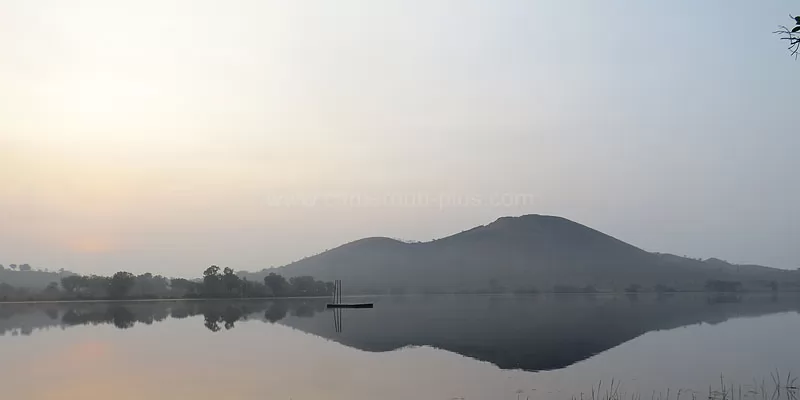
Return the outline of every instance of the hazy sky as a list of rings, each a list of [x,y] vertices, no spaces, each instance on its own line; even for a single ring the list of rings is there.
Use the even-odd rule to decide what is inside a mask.
[[[561,215],[649,250],[786,267],[800,267],[800,140],[795,121],[800,67],[773,31],[800,10],[797,1],[708,0],[646,1],[548,0],[493,1],[379,0],[298,1],[2,0],[0,4],[0,264],[29,263],[35,267],[98,273],[155,271],[170,275],[197,275],[211,263],[245,270],[280,265],[367,235],[427,240],[490,222],[500,216],[533,213]]]

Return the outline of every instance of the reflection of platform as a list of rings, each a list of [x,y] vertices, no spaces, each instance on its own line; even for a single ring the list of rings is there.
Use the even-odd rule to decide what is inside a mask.
[[[350,308],[354,309],[367,308],[373,308],[373,303],[342,303],[342,284],[341,280],[334,280],[333,297],[333,303],[328,303],[327,306],[328,309],[337,309]]]
[[[375,303],[329,303],[328,305],[327,303],[327,308],[373,308],[374,304]]]

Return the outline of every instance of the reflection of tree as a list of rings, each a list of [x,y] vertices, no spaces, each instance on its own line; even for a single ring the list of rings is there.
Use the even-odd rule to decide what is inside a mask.
[[[213,332],[217,332],[221,329],[218,324],[219,320],[217,316],[207,314],[205,315],[204,316],[204,326],[208,329]]]
[[[152,320],[156,322],[160,322],[166,320],[170,315],[170,310],[165,307],[153,307]]]
[[[213,332],[217,332],[221,330],[220,323],[227,330],[233,329],[239,320],[246,320],[248,315],[258,312],[266,308],[264,316],[269,322],[274,322],[283,318],[287,312],[286,304],[283,302],[274,302],[257,304],[247,303],[242,304],[223,302],[204,302],[199,307],[204,317],[204,326]]]
[[[172,318],[177,319],[183,319],[191,316],[191,315],[188,309],[180,308],[176,308],[178,309],[172,309],[170,314]]]
[[[656,300],[660,302],[670,301],[669,300],[675,297],[675,293],[671,292],[657,292],[656,296]]]
[[[286,302],[282,301],[276,301],[269,306],[265,312],[264,317],[268,322],[274,323],[286,317],[288,310]]]
[[[46,315],[51,319],[54,320],[58,319],[59,315],[58,310],[50,308],[49,308],[45,310]]]
[[[66,325],[88,325],[86,324],[97,325],[103,323],[109,323],[114,325],[120,329],[126,329],[134,326],[137,321],[135,314],[126,306],[118,305],[113,306],[95,307],[84,309],[71,309],[64,313],[61,321]]]
[[[217,332],[221,330],[219,323],[222,319],[222,314],[220,310],[216,307],[212,306],[203,307],[204,325],[206,328],[213,332]]]
[[[167,302],[99,302],[48,304],[39,305],[31,304],[10,304],[0,305],[0,333],[5,332],[20,334],[31,333],[19,330],[27,323],[20,319],[19,326],[3,326],[10,324],[4,320],[13,320],[16,315],[23,315],[31,313],[41,313],[49,317],[38,322],[33,329],[55,325],[68,326],[110,324],[120,329],[130,328],[139,323],[149,325],[172,317],[178,319],[203,315],[204,327],[214,332],[220,331],[223,327],[228,330],[233,329],[238,321],[253,318],[273,323],[283,319],[290,315],[303,318],[312,317],[318,312],[325,310],[326,299],[312,300],[306,299],[302,300],[284,299],[261,301],[189,301]]]
[[[181,319],[189,317],[198,314],[196,302],[179,302],[170,307],[169,312],[165,309],[165,314],[169,314],[173,318],[177,319]]]
[[[136,318],[134,314],[126,307],[122,306],[117,306],[113,307],[109,307],[108,314],[111,321],[117,328],[121,329],[125,329],[130,328],[134,326],[136,322]]]
[[[246,314],[250,312],[249,308],[245,305],[211,302],[205,304],[201,307],[204,318],[206,328],[214,332],[221,330],[219,324],[224,322],[224,327],[228,330],[234,328],[237,321],[245,317]]]
[[[302,304],[296,308],[293,312],[292,314],[293,316],[302,317],[312,317],[315,313],[315,311],[310,305],[306,304]]]
[[[242,316],[244,314],[242,309],[238,307],[234,306],[228,306],[225,311],[223,315],[224,325],[227,330],[234,328],[235,322],[239,320]]]
[[[737,293],[717,293],[719,294],[708,295],[707,300],[708,304],[715,304],[738,303],[742,303],[742,295]]]

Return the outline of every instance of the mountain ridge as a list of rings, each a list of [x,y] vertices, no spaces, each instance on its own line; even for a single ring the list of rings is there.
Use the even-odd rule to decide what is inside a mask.
[[[800,288],[800,273],[761,266],[731,264],[718,259],[698,260],[661,253],[649,252],[592,228],[559,216],[531,214],[517,217],[501,217],[490,223],[427,242],[406,242],[386,237],[369,237],[347,243],[322,253],[277,268],[242,274],[250,279],[261,279],[270,272],[290,276],[310,275],[323,280],[342,279],[352,293],[452,292],[456,293],[549,291],[558,288],[578,291],[582,289],[620,291],[633,287],[684,290],[703,290],[707,282],[713,280],[740,281],[747,290],[767,290],[773,280],[785,288]]]

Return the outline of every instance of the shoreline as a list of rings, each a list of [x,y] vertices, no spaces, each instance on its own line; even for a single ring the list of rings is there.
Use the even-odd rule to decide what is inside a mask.
[[[388,298],[393,297],[455,296],[508,296],[529,297],[554,295],[563,296],[618,296],[633,297],[641,295],[646,296],[659,296],[666,297],[682,295],[694,295],[705,294],[711,296],[728,296],[732,295],[747,296],[780,295],[780,294],[799,295],[800,291],[769,292],[765,291],[753,292],[716,292],[694,291],[667,292],[663,293],[649,291],[636,293],[616,292],[603,292],[589,293],[557,292],[522,293],[418,293],[396,294],[357,294],[342,296],[347,298],[370,297]],[[0,301],[0,306],[7,304],[39,304],[80,303],[122,303],[151,302],[180,302],[203,301],[224,301],[228,302],[235,301],[260,301],[279,300],[330,299],[330,296],[287,296],[285,297],[212,298],[142,298],[120,299],[82,299],[60,300],[42,300]]]

